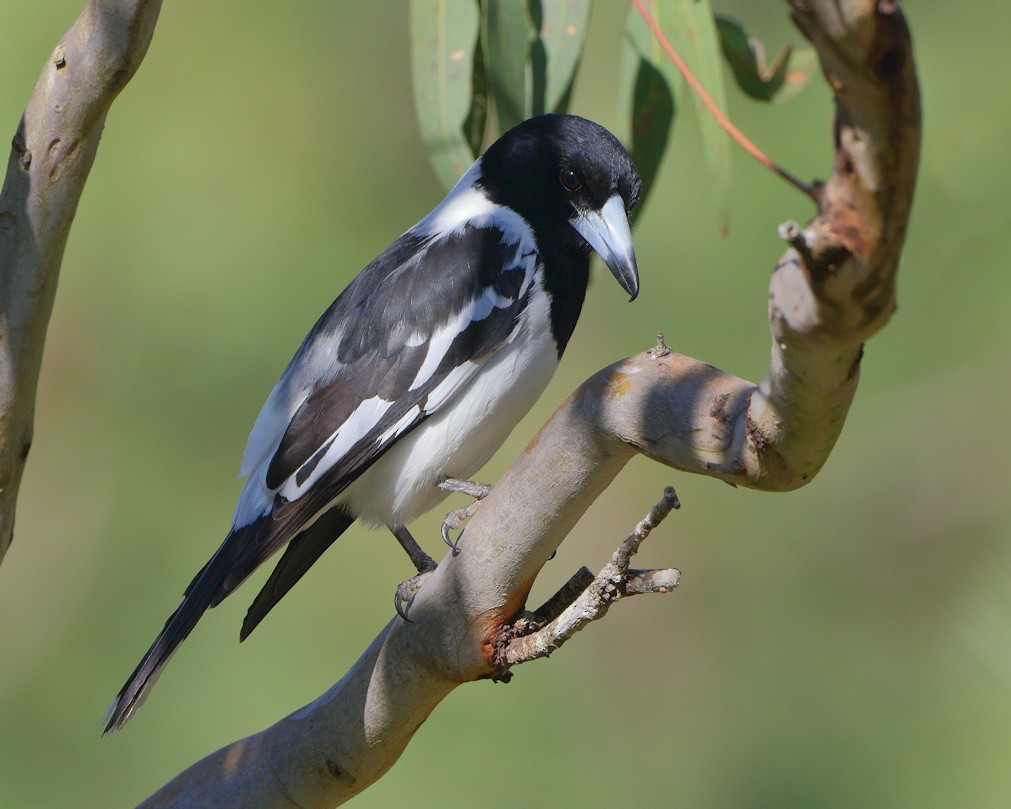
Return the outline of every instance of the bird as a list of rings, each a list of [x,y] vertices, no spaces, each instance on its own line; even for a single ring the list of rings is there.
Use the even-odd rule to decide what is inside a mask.
[[[448,496],[437,484],[445,478],[469,478],[489,459],[544,390],[573,334],[587,290],[591,252],[599,255],[632,301],[638,295],[639,277],[629,220],[642,186],[636,167],[620,141],[603,126],[573,114],[548,114],[527,119],[502,135],[484,152],[436,207],[391,244],[350,282],[313,326],[265,402],[248,439],[239,473],[245,478],[228,535],[185,590],[184,597],[105,714],[105,733],[121,729],[145,700],[168,661],[205,612],[225,599],[259,566],[284,546],[284,553],[250,607],[239,635],[244,639],[338,537],[355,521],[390,528],[421,574],[435,566],[405,526]]]

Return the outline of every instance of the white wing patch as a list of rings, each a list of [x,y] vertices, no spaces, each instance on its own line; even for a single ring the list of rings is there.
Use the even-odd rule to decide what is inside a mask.
[[[297,480],[298,472],[288,477],[277,491],[288,501],[296,500],[307,490],[330,468],[344,457],[350,449],[372,430],[394,403],[378,397],[374,397],[360,403],[344,423],[328,437],[322,446],[330,445],[311,473],[300,484]]]
[[[505,309],[514,304],[516,299],[523,297],[533,280],[537,263],[528,229],[526,238],[514,244],[514,254],[506,264],[505,270],[523,269],[524,277],[517,298],[512,298],[501,295],[492,287],[486,288],[480,297],[475,299],[454,318],[436,332],[430,339],[428,351],[423,362],[409,388],[410,392],[416,390],[426,384],[439,367],[458,335],[473,323],[486,319],[494,309]],[[432,406],[425,409],[431,412]],[[530,244],[530,249],[523,249]]]
[[[453,369],[428,395],[425,409],[426,413],[432,413],[440,409],[462,388],[473,378],[484,365],[484,361],[468,361]]]
[[[421,414],[422,410],[420,405],[415,405],[399,420],[392,426],[378,436],[375,442],[377,445],[381,445],[403,433]]]

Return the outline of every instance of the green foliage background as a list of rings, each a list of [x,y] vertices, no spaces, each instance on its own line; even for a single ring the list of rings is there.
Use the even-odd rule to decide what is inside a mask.
[[[390,615],[393,587],[410,572],[391,538],[352,530],[244,646],[236,635],[256,582],[207,616],[174,660],[147,706],[121,735],[99,739],[101,713],[230,523],[243,442],[260,405],[309,326],[352,275],[442,196],[418,135],[411,98],[406,5],[310,0],[299,4],[166,2],[149,56],[115,106],[71,235],[46,350],[33,448],[23,485],[15,544],[0,570],[0,807],[130,806],[198,757],[299,707],[340,676]],[[842,438],[822,474],[806,489],[789,495],[758,494],[635,461],[596,505],[544,571],[534,597],[546,595],[582,562],[598,568],[619,539],[673,481],[685,505],[647,542],[641,564],[678,565],[685,575],[677,593],[625,602],[550,661],[523,667],[509,686],[480,683],[461,688],[436,711],[391,773],[356,802],[361,807],[664,806],[715,807],[1005,807],[1011,786],[1011,506],[1008,469],[1011,335],[1010,109],[1006,102],[1008,4],[981,0],[972,7],[909,0],[926,110],[922,169],[894,321],[867,346],[861,387]],[[806,200],[740,154],[735,154],[729,239],[722,240],[691,110],[683,110],[657,186],[636,230],[643,294],[629,306],[606,272],[597,272],[579,328],[556,380],[482,477],[493,480],[576,383],[607,362],[649,346],[660,327],[673,347],[754,380],[765,374],[768,352],[766,281],[780,252],[776,224],[811,215]],[[43,62],[84,1],[0,2],[0,121],[11,136]],[[731,115],[759,143],[800,176],[825,175],[830,159],[830,103],[818,79],[791,103],[771,107],[751,103],[730,87]],[[625,4],[598,2],[571,109],[613,127]],[[747,22],[773,48],[793,34],[781,6],[734,1],[717,6]],[[440,549],[434,514],[415,528],[430,551]]]

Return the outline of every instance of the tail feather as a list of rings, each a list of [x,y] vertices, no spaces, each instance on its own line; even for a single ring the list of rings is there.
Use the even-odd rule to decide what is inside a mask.
[[[320,516],[314,523],[291,540],[284,553],[250,607],[244,620],[240,635],[240,641],[245,640],[267,614],[330,546],[354,522],[355,516],[338,504]]]
[[[233,570],[237,558],[250,541],[254,541],[262,527],[260,519],[253,523],[229,534],[216,553],[194,578],[186,589],[181,604],[170,617],[107,711],[103,721],[106,725],[104,734],[121,729],[143,703],[176,650],[190,633],[207,609],[220,601],[230,591],[225,589],[225,580]]]

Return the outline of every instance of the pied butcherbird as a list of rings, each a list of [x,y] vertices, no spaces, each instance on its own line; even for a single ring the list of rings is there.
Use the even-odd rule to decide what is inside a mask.
[[[529,119],[498,138],[435,209],[391,244],[350,283],[315,324],[268,397],[249,436],[240,472],[246,478],[227,537],[185,590],[185,596],[108,710],[106,732],[122,727],[144,700],[164,666],[206,610],[222,601],[260,565],[285,545],[286,550],[248,611],[240,635],[243,640],[330,545],[356,520],[391,529],[421,571],[433,565],[404,526],[443,500],[442,478],[468,478],[487,461],[546,387],[573,333],[586,294],[591,250],[597,253],[633,300],[638,292],[638,274],[628,219],[641,191],[637,170],[621,143],[602,126],[573,115],[547,115]]]

